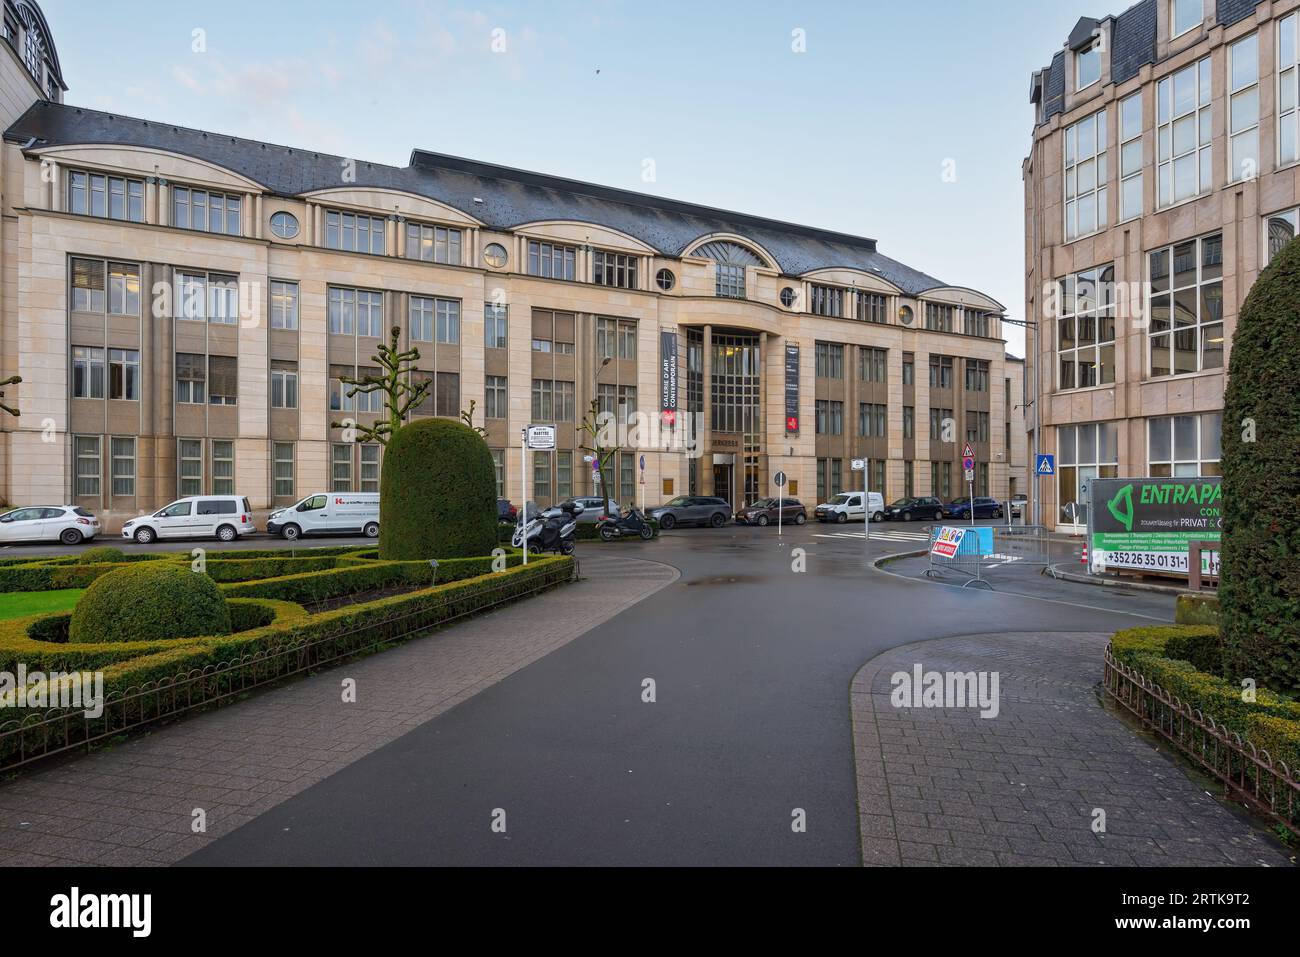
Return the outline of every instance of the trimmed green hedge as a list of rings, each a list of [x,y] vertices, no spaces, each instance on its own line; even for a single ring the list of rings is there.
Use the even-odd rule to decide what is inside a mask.
[[[495,467],[484,438],[462,422],[439,418],[424,418],[405,424],[390,437],[384,453],[384,466],[381,477],[379,553],[384,559],[406,561],[481,556],[492,552],[497,518]]]
[[[436,570],[426,561],[404,562],[388,562],[351,558],[343,567],[223,586],[223,590],[228,597],[270,598],[291,601],[306,605],[367,591],[398,586],[453,582],[493,572],[493,557],[452,559],[441,560]],[[504,558],[507,568],[521,564],[522,554],[512,549]]]
[[[1259,748],[1267,747],[1273,759],[1285,761],[1291,769],[1300,768],[1300,703],[1264,688],[1257,688],[1254,702],[1243,701],[1241,685],[1203,670],[1179,655],[1200,656],[1213,654],[1206,649],[1220,647],[1217,629],[1212,626],[1180,626],[1175,625],[1137,628],[1119,632],[1111,640],[1112,657],[1136,670],[1168,692],[1213,718],[1218,723],[1239,734]]]
[[[1176,598],[1175,622],[1184,625],[1209,625],[1220,626],[1220,604],[1216,595],[1182,594]]]
[[[1277,253],[1259,275],[1240,310],[1233,338],[1222,417],[1222,493],[1223,505],[1221,598],[1225,661],[1234,674],[1256,677],[1260,684],[1289,693],[1300,693],[1300,521],[1300,400],[1300,340],[1295,331],[1300,310],[1300,242],[1293,240]]]
[[[189,638],[206,635],[230,633],[231,617],[224,595],[211,578],[174,563],[153,563],[117,568],[96,580],[79,600],[73,612],[68,637],[70,643],[95,642],[125,642],[145,640]]]

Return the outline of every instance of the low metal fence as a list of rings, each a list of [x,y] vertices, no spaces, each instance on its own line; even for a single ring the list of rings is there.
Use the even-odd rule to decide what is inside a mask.
[[[83,709],[61,708],[27,714],[20,719],[0,723],[0,771],[9,770],[62,753],[89,748],[96,743],[202,708],[219,706],[258,687],[370,653],[385,644],[402,640],[540,592],[576,577],[576,565],[535,575],[522,587],[518,579],[497,583],[471,595],[446,595],[440,601],[311,640],[296,640],[266,651],[210,665],[105,695],[103,711],[98,717],[87,717]]]
[[[952,572],[964,578],[963,587],[993,588],[986,573],[1000,567],[1016,565],[1046,567],[1049,563],[1049,529],[1040,525],[992,525],[974,526],[940,525],[931,529],[929,545],[929,565],[925,575],[936,578]],[[960,544],[951,556],[935,550],[935,544],[942,536],[951,539],[954,528],[962,531]]]
[[[1109,648],[1105,653],[1104,688],[1111,698],[1223,785],[1225,795],[1239,801],[1279,825],[1296,838],[1300,838],[1300,769],[1292,769],[1283,761],[1275,761],[1269,753],[1216,722],[1214,718],[1180,700],[1134,669],[1113,658]]]

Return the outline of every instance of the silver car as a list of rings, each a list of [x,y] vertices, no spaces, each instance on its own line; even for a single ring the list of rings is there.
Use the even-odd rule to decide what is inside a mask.
[[[57,541],[67,545],[75,545],[85,541],[93,540],[100,530],[100,524],[94,514],[79,506],[36,506],[19,508],[0,516],[0,542]]]
[[[701,496],[678,496],[663,505],[647,510],[647,517],[658,521],[662,529],[668,530],[680,525],[709,525],[713,527],[722,527],[732,519],[732,510],[730,505],[724,498]]]
[[[582,506],[583,511],[575,517],[578,524],[590,524],[594,525],[605,512],[605,500],[599,496],[583,496],[571,499],[561,505],[572,502]],[[612,497],[609,501],[609,513],[612,517],[621,515],[621,507]]]

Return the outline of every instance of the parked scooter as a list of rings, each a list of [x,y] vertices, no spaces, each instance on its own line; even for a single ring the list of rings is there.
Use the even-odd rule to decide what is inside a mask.
[[[654,531],[637,508],[630,508],[625,516],[607,516],[600,519],[597,524],[597,529],[602,540],[607,542],[626,536],[638,536],[643,540],[648,541],[654,538]]]
[[[512,546],[523,549],[525,541],[530,553],[539,554],[547,551],[571,556],[576,549],[576,516],[583,511],[582,506],[575,503],[566,503],[561,506],[550,508],[533,517],[513,533]]]

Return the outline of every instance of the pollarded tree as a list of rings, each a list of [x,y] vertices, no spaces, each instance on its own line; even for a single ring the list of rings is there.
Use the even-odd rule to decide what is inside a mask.
[[[1300,334],[1300,243],[1297,239],[1284,248],[1262,272],[1243,305],[1233,339],[1222,426],[1223,514],[1222,572],[1220,592],[1225,661],[1230,679],[1255,678],[1258,683],[1284,692],[1300,692]]]
[[[19,417],[20,413],[18,409],[0,401],[0,411],[15,417]],[[0,381],[0,389],[9,385],[19,384],[23,381],[21,376],[11,376]],[[0,391],[0,399],[4,397],[4,392]]]
[[[351,386],[346,393],[349,398],[358,394],[381,393],[384,399],[386,418],[377,420],[373,426],[351,425],[355,430],[357,442],[377,442],[386,446],[389,439],[405,422],[411,411],[427,399],[432,383],[430,379],[415,381],[411,376],[420,357],[418,349],[399,350],[400,327],[392,326],[389,344],[380,343],[372,359],[381,369],[380,375],[369,375],[358,378],[344,376],[340,379],[344,386]],[[346,428],[348,423],[331,421],[331,428]]]

